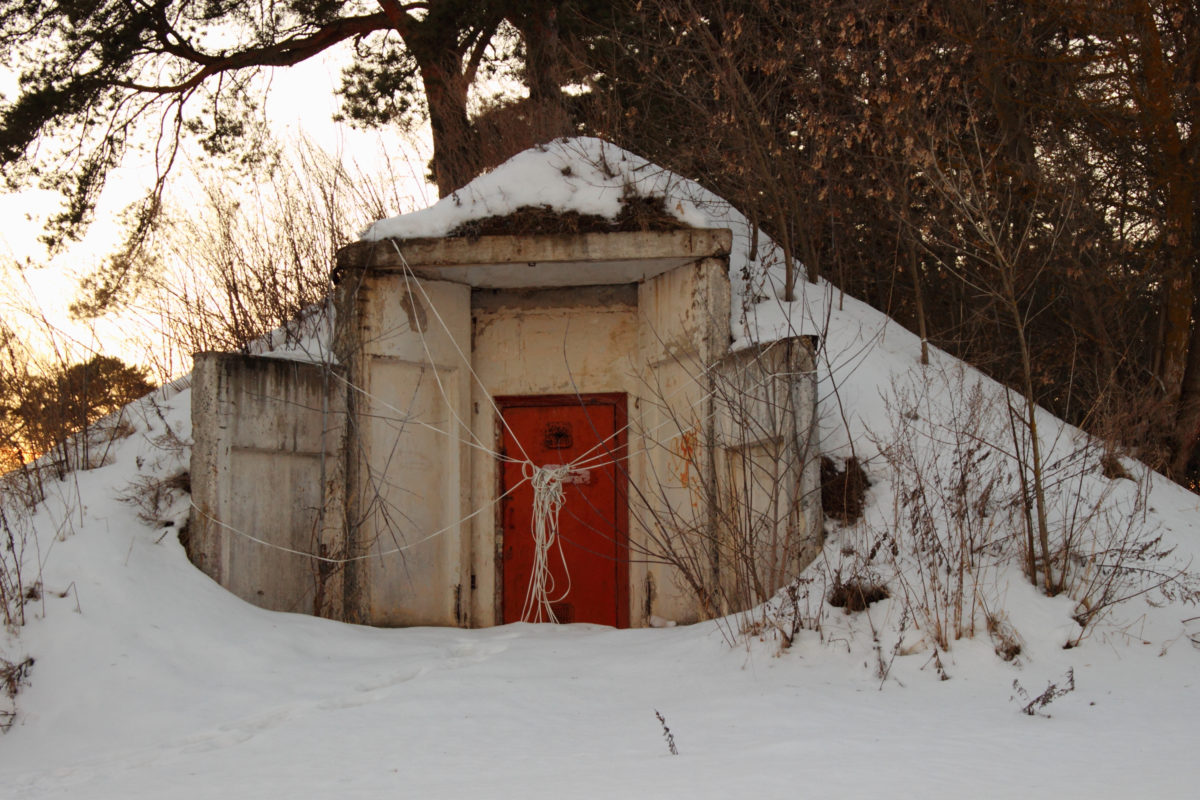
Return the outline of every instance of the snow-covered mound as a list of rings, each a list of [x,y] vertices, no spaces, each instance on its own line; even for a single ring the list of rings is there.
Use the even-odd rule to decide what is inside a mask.
[[[803,313],[809,304],[800,304],[791,310],[789,324],[785,324],[777,306],[784,279],[783,251],[767,235],[760,235],[756,250],[749,221],[728,202],[695,183],[601,139],[583,137],[562,139],[522,152],[426,209],[377,222],[363,233],[363,239],[443,237],[469,223],[491,217],[504,216],[528,207],[547,207],[559,212],[573,212],[613,219],[619,215],[626,197],[663,198],[663,210],[684,224],[696,228],[729,228],[733,235],[729,269],[731,281],[734,347],[787,335],[817,333],[816,320]],[[810,304],[822,305],[815,297]]]
[[[859,522],[832,526],[825,554],[773,608],[746,619],[734,619],[673,629],[616,631],[595,626],[505,626],[487,630],[363,628],[254,608],[224,591],[188,563],[177,533],[186,517],[190,393],[183,384],[128,407],[100,467],[45,481],[45,497],[31,512],[11,486],[4,495],[5,529],[24,537],[28,623],[0,651],[10,661],[33,657],[12,729],[0,739],[0,798],[367,797],[784,797],[800,793],[838,797],[1191,797],[1199,777],[1197,610],[1153,587],[1119,605],[1081,636],[1078,598],[1044,596],[1000,555],[1008,545],[995,541],[965,599],[980,621],[976,634],[941,645],[909,610],[930,584],[915,573],[891,582],[892,597],[853,614],[827,606],[825,588],[856,570],[887,580],[889,544],[924,523],[942,533],[967,518],[985,530],[1021,530],[1011,516],[1015,470],[1005,394],[1000,387],[936,350],[922,366],[917,339],[879,313],[823,284],[802,284],[796,304],[780,303],[770,246],[750,265],[744,219],[698,187],[595,140],[572,140],[522,154],[428,210],[376,224],[368,236],[439,236],[467,221],[535,205],[612,216],[626,187],[671,198],[668,207],[689,225],[735,227],[734,273],[749,265],[775,276],[747,288],[742,342],[796,330],[820,334],[821,448],[839,464],[853,454],[873,481]],[[1038,420],[1049,453],[1051,522],[1100,546],[1122,531],[1157,537],[1179,549],[1152,568],[1167,571],[1200,550],[1200,499],[1127,461],[1106,470],[1088,437],[1043,413]],[[913,504],[914,491],[969,498],[967,505]],[[1059,693],[1033,718],[1019,711],[1053,682]],[[327,352],[320,330],[302,336],[301,354]],[[996,654],[1005,636],[1020,647],[1011,661]],[[680,754],[669,754],[665,726]],[[993,618],[1000,635],[982,629]]]

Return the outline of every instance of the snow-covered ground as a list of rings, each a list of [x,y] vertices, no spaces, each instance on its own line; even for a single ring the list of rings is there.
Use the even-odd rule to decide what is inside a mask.
[[[0,740],[0,798],[174,798],[307,797],[519,798],[560,797],[1193,797],[1200,785],[1200,654],[1191,637],[1200,631],[1200,610],[1149,591],[1122,604],[1069,650],[1062,645],[1078,637],[1074,600],[1039,594],[1011,564],[996,564],[973,595],[1003,614],[1022,645],[1015,661],[1002,661],[985,631],[935,650],[928,635],[903,616],[899,593],[856,614],[809,604],[810,625],[786,649],[770,629],[729,642],[732,623],[621,631],[594,626],[511,625],[485,630],[431,629],[379,630],[260,610],[228,594],[189,564],[174,532],[187,515],[187,498],[177,489],[143,522],[137,504],[120,500],[186,467],[190,391],[176,387],[128,408],[134,434],[115,440],[107,465],[54,481],[34,518],[26,565],[42,563],[42,596],[25,607],[30,623],[3,642],[0,656],[35,658],[14,725]],[[872,481],[865,520],[844,530],[833,525],[826,553],[805,575],[819,598],[831,573],[852,562],[851,548],[902,526],[895,497],[904,484],[878,450],[904,438],[924,460],[950,453],[971,391],[995,401],[1000,389],[939,353],[922,368],[916,339],[861,303],[813,285],[796,304],[782,305],[761,285],[738,287],[744,339],[768,338],[789,326],[823,334],[820,415],[826,450],[866,460]],[[1132,479],[1104,479],[1082,435],[1045,415],[1041,420],[1052,461],[1069,478],[1053,496],[1052,516],[1099,506],[1085,535],[1131,527],[1179,545],[1166,570],[1200,552],[1200,499],[1125,462]],[[588,171],[586,142],[517,162],[527,176],[544,170],[546,185],[569,164],[577,181],[564,199],[542,198],[526,179],[519,200],[504,202],[505,166],[471,191],[496,213],[541,201],[606,214],[595,195],[648,170],[633,161],[613,179]],[[1000,414],[988,409],[968,432],[996,452],[982,474],[1004,476]],[[448,205],[420,220],[383,225],[378,235],[432,233]],[[1070,672],[1076,687],[1030,717],[1019,709],[1051,683],[1063,688]],[[680,214],[706,225],[716,218],[680,200]],[[679,751],[672,756],[656,711],[662,714]]]

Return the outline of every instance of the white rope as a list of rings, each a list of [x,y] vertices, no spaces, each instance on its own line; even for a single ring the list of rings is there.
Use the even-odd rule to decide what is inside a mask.
[[[484,396],[497,414],[501,423],[511,436],[521,454],[521,460],[527,463],[532,463],[520,440],[511,429],[484,383],[473,368],[471,357],[464,353],[456,339],[428,294],[422,282],[416,277],[395,239],[392,244],[404,267],[406,288],[412,297],[412,288],[414,284],[424,297],[426,303],[438,321],[471,377],[480,388]],[[436,368],[424,337],[424,332],[417,326],[418,331],[424,348],[437,376]],[[467,429],[474,436],[471,427],[459,420]],[[447,401],[447,405],[451,405],[446,397],[443,389],[443,396]],[[451,407],[451,413],[458,417]],[[441,388],[440,378],[437,385]]]
[[[214,517],[195,504],[194,500],[189,499],[190,507],[207,520],[235,534],[265,547],[331,564],[344,564],[401,553],[447,533],[482,513],[491,509],[510,495],[528,479],[524,478],[512,487],[491,501],[453,523],[412,542],[384,551],[369,553],[358,556],[343,558],[331,558],[273,543],[250,534]]]
[[[389,417],[378,414],[378,418],[391,422],[396,422],[402,425],[412,424],[444,436],[449,437],[455,434],[423,421],[418,417],[388,402],[377,395],[357,385],[346,378],[335,373],[331,373],[336,380],[340,381],[349,389],[373,401],[380,406],[399,415],[395,417]],[[527,463],[521,460],[509,458],[476,441],[465,440],[460,437],[459,441],[469,447],[485,453],[501,461],[508,461],[516,463]]]
[[[532,516],[533,562],[521,619],[527,622],[547,621],[558,623],[552,605],[566,599],[570,590],[570,578],[559,535],[559,515],[565,500],[563,482],[570,472],[568,465],[547,465],[534,468],[529,479],[533,490]],[[551,569],[551,551],[556,548],[568,583],[557,597],[551,597],[556,588]]]

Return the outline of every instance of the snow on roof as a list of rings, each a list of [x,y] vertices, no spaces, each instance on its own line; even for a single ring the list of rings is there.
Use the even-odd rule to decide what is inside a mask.
[[[776,312],[782,293],[784,262],[782,249],[765,234],[759,234],[757,254],[751,259],[752,233],[750,222],[727,201],[691,181],[612,144],[595,138],[560,139],[522,152],[426,209],[376,222],[361,235],[366,240],[446,237],[465,223],[510,214],[525,207],[547,207],[559,212],[574,212],[614,219],[620,213],[623,197],[663,197],[666,212],[688,226],[699,228],[727,228],[734,234],[728,269],[733,296],[731,318],[735,349],[753,342],[773,341],[784,336],[815,334],[819,330],[810,315]],[[823,295],[826,288],[809,284],[805,289]]]

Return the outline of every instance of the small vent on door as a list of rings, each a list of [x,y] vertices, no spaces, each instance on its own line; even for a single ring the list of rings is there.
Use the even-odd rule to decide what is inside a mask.
[[[551,422],[546,424],[544,431],[544,445],[545,449],[557,450],[570,448],[573,444],[573,440],[569,424],[558,422]]]
[[[556,603],[552,603],[550,607],[556,621],[561,624],[567,624],[575,622],[575,614],[573,604],[565,602],[560,602]]]

